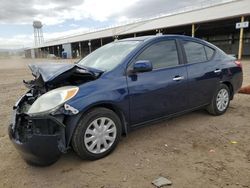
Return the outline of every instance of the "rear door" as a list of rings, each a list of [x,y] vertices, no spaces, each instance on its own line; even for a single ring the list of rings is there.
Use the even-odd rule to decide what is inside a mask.
[[[130,116],[131,124],[136,124],[150,120],[158,118],[181,111],[185,110],[187,107],[187,73],[185,65],[181,63],[180,53],[178,51],[177,44],[177,40],[168,40],[164,39],[156,42],[144,48],[141,53],[134,58],[128,69],[130,69],[136,61],[141,60],[147,60],[151,61],[153,68],[152,72],[137,73],[134,75],[128,75],[127,80],[129,93],[130,107]]]
[[[188,79],[188,83],[189,103],[190,108],[194,108],[210,103],[215,92],[217,88],[220,83],[221,75],[222,77],[220,63],[214,59],[215,54],[216,50],[204,44],[200,43],[196,41],[188,40],[183,40],[182,43],[184,51],[186,58]]]

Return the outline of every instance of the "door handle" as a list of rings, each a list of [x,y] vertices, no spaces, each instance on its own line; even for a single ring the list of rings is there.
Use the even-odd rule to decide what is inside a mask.
[[[219,73],[223,71],[221,69],[217,69],[213,72],[215,73]]]
[[[179,81],[184,79],[184,77],[182,76],[177,76],[172,79],[175,81]]]

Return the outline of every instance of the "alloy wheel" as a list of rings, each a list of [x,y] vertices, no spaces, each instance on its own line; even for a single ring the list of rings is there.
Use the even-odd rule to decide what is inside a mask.
[[[229,94],[227,90],[223,88],[223,89],[220,90],[217,95],[216,102],[217,109],[222,112],[222,111],[226,110],[227,107],[229,102]]]

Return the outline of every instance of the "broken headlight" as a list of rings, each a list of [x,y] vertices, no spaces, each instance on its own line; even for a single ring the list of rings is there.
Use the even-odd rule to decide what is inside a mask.
[[[59,107],[67,101],[74,97],[77,93],[79,89],[78,87],[74,86],[64,86],[66,87],[61,87],[50,91],[44,94],[37,99],[32,105],[28,111],[28,114],[31,115],[35,115],[35,114],[48,112],[58,108]]]

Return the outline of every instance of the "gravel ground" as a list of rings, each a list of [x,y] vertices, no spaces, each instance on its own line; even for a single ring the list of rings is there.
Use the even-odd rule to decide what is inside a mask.
[[[230,188],[241,187],[250,187],[250,95],[237,94],[231,103],[227,113],[222,116],[216,117],[208,115],[205,111],[197,111],[169,120],[139,129],[130,133],[127,137],[123,137],[116,150],[109,156],[103,159],[96,161],[82,161],[71,151],[67,154],[63,155],[59,161],[51,166],[42,168],[29,166],[23,161],[9,140],[7,133],[7,126],[10,120],[11,114],[11,107],[15,102],[26,90],[22,83],[22,79],[30,79],[32,77],[27,67],[27,63],[31,63],[35,60],[19,59],[13,58],[11,59],[0,59],[0,133],[0,187],[94,187],[107,188],[134,187],[145,188],[154,186],[150,183],[159,176],[164,176],[171,180],[174,184],[170,187],[181,188],[205,188],[226,187]],[[250,84],[250,61],[243,61],[244,73],[244,85]],[[36,60],[36,62],[41,62],[46,60]],[[238,142],[232,145],[232,141]]]

